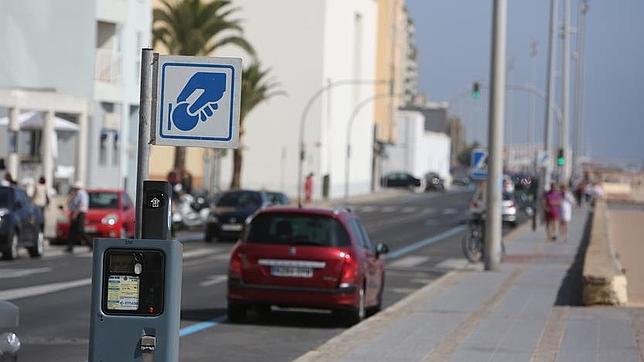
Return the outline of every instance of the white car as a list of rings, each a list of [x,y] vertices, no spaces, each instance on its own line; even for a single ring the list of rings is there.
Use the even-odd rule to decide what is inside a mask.
[[[506,192],[504,191],[502,195],[502,221],[513,227],[517,226],[517,204],[515,200],[513,192]],[[469,208],[470,213],[475,214],[483,214],[486,210],[486,195],[484,187],[480,187],[475,193],[470,203]]]

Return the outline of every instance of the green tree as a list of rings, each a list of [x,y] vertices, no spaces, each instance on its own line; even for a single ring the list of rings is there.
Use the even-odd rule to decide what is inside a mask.
[[[162,44],[170,54],[192,56],[199,55],[203,56],[210,55],[220,47],[231,44],[239,47],[251,55],[255,54],[254,49],[244,37],[240,19],[233,17],[239,9],[232,6],[232,1],[228,0],[161,0],[160,7],[153,10],[153,45]],[[174,165],[175,169],[185,169],[185,147],[176,147]]]
[[[258,62],[254,62],[244,69],[242,76],[241,96],[240,123],[239,129],[240,145],[243,144],[243,136],[245,132],[245,118],[256,106],[274,96],[285,93],[276,89],[280,85],[268,78],[269,69],[263,69]],[[243,147],[233,150],[233,172],[230,187],[237,190],[241,185],[241,175],[243,160]]]

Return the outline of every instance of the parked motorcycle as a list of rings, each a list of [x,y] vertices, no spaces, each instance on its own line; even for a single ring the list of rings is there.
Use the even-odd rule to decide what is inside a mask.
[[[472,213],[470,218],[468,221],[466,233],[462,240],[462,248],[464,255],[469,261],[473,263],[481,261],[484,259],[485,245],[485,215],[482,213]],[[505,246],[502,239],[501,244],[501,257],[505,256]]]
[[[179,230],[197,228],[205,226],[210,211],[208,203],[204,196],[200,196],[194,197],[193,195],[186,193],[182,193],[172,205],[172,231],[173,233]]]

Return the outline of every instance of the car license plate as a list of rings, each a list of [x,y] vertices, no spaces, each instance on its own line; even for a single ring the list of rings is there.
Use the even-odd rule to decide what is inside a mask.
[[[97,231],[97,227],[94,225],[85,225],[84,230],[87,233],[95,233]]]
[[[241,231],[243,227],[241,224],[223,224],[220,228],[224,231]]]
[[[298,267],[282,266],[274,266],[270,268],[272,276],[287,277],[312,278],[313,274],[313,269],[311,268]]]

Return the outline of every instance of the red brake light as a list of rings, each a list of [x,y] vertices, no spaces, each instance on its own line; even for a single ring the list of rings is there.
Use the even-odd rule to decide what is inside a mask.
[[[237,249],[236,249],[232,252],[229,267],[229,279],[241,279],[242,269],[242,262],[241,258]]]
[[[348,253],[341,252],[340,257],[344,258],[344,263],[340,280],[340,287],[355,285],[359,276],[359,272],[358,263],[357,259],[355,259]]]

